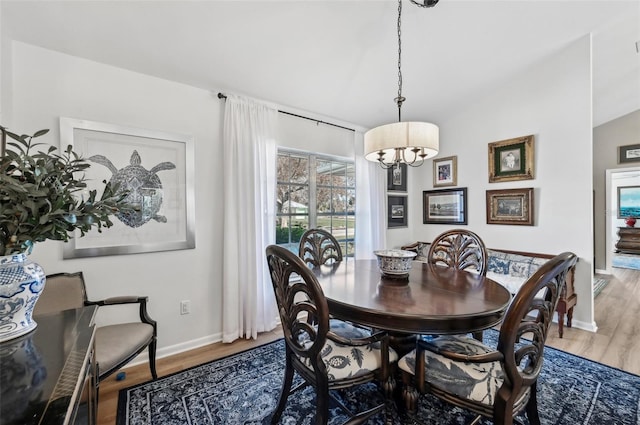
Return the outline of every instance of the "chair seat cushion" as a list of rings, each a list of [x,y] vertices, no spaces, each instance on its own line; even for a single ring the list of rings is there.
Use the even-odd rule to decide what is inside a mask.
[[[365,338],[371,335],[371,331],[360,326],[356,326],[349,322],[344,321],[337,319],[330,319],[330,330],[335,333],[343,337],[352,339],[359,338]]]
[[[488,407],[493,406],[496,393],[503,383],[504,375],[500,362],[478,363],[471,363],[451,360],[433,352],[425,350],[425,380],[429,385],[442,391],[456,395],[460,399],[470,400]],[[444,350],[469,355],[488,353],[495,350],[472,338],[460,336],[441,336],[432,340],[433,344]],[[415,364],[416,350],[414,350],[397,362],[400,369],[415,376]],[[520,396],[526,396],[526,392]]]
[[[342,345],[328,339],[321,352],[321,355],[326,367],[328,376],[330,381],[360,376],[379,369],[382,365],[380,343],[376,343],[360,346]],[[331,331],[344,337],[349,338],[363,338],[371,335],[366,330],[338,320],[332,319],[330,322]],[[389,362],[392,363],[398,360],[398,355],[393,349],[389,348]],[[308,358],[301,359],[306,366],[311,368],[311,364]]]
[[[96,331],[95,341],[96,359],[99,366],[99,371],[100,375],[116,366],[136,353],[140,351],[149,344],[153,336],[153,326],[145,323],[127,323],[98,327]]]

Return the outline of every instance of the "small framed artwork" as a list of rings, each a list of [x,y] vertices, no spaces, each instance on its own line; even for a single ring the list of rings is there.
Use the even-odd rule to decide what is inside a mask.
[[[423,191],[423,224],[467,224],[467,188],[457,188],[455,189],[445,189],[429,191]]]
[[[452,156],[433,160],[433,187],[454,186],[457,184],[457,156]]]
[[[618,146],[618,163],[623,163],[640,162],[640,144],[633,144],[635,145]]]
[[[629,217],[640,217],[640,186],[626,186],[617,188],[618,198],[618,214],[617,218],[621,219]]]
[[[407,216],[408,212],[407,201],[407,196],[401,196],[389,195],[387,205],[387,214],[388,228],[407,227],[408,223]]]
[[[64,244],[63,259],[187,249],[195,248],[194,145],[192,136],[134,128],[105,123],[61,117],[60,122],[61,146],[72,145],[75,151],[91,163],[91,167],[84,171],[87,179],[87,191],[93,189],[102,181],[110,181],[129,193],[126,200],[135,209],[134,213],[117,213],[113,218],[113,227],[101,233],[92,231],[81,238],[76,236]]]
[[[489,183],[508,181],[534,179],[534,135],[527,136],[495,142],[489,144],[488,154],[489,174]]]
[[[387,169],[387,191],[392,191],[407,192],[407,166],[404,162],[393,166]]]
[[[487,224],[527,225],[532,226],[534,223],[533,217],[534,205],[534,192],[533,188],[525,188],[521,189],[490,190],[486,191],[486,204]]]

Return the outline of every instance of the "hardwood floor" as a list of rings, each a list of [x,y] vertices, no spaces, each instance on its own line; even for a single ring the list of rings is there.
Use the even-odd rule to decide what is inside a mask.
[[[558,338],[556,324],[547,339],[547,345],[636,374],[640,375],[640,306],[640,271],[627,269],[613,268],[613,275],[597,275],[608,280],[608,284],[596,298],[595,303],[595,318],[598,329],[597,333],[590,332],[572,328],[566,328],[562,339]]]
[[[640,317],[640,271],[614,268],[614,274],[610,276],[599,276],[611,281],[596,298],[595,309],[595,317],[599,332],[594,333],[574,328],[565,328],[563,339],[557,337],[557,325],[553,324],[546,345],[640,375]],[[258,340],[240,340],[230,344],[217,343],[170,357],[157,360],[158,375],[162,377],[203,363],[270,342],[281,337],[280,330],[259,335]],[[118,394],[119,390],[151,379],[148,366],[144,364],[125,369],[127,375],[124,381],[115,381],[115,374],[100,384],[98,419],[98,425],[115,425]]]

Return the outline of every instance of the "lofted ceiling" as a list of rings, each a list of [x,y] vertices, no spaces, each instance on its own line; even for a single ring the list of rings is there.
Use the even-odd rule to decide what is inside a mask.
[[[397,94],[397,1],[367,1],[294,1],[38,1],[0,0],[3,39],[20,41],[201,88],[246,95],[369,128],[398,119],[394,99]],[[587,34],[593,33],[594,127],[640,108],[640,56],[635,47],[640,38],[640,0],[557,1],[553,0],[441,0],[436,7],[424,10],[404,0],[402,29],[404,120],[426,120],[440,124],[467,104],[486,95],[513,76]]]

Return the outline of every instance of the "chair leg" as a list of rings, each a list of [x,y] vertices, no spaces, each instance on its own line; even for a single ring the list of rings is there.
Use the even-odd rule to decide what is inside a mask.
[[[411,381],[412,379],[411,375],[403,371],[402,374],[403,385],[402,392],[402,397],[406,411],[407,415],[410,417],[414,417],[417,410],[418,392],[416,388]]]
[[[272,416],[271,420],[271,424],[274,425],[278,423],[286,405],[287,400],[291,390],[291,387],[294,375],[294,370],[288,359],[287,359],[285,368],[285,372],[280,396],[278,404]]]
[[[328,383],[327,377],[316,373],[316,406],[315,425],[327,425],[329,416],[329,405],[330,399]]]
[[[567,327],[570,328],[572,327],[572,323],[573,313],[574,307],[572,307],[568,309],[567,314]]]
[[[157,380],[156,361],[156,353],[157,341],[155,337],[154,337],[148,348],[149,360],[150,369],[153,380]]]
[[[527,416],[529,420],[530,425],[540,425],[540,421],[539,416],[537,402],[537,385],[535,382],[530,388],[531,394],[530,392],[530,397],[526,406],[526,410]]]
[[[558,328],[559,338],[562,338],[563,336],[564,313],[558,312]]]

